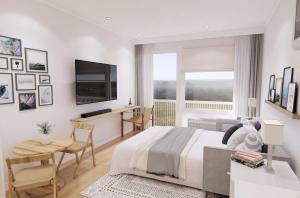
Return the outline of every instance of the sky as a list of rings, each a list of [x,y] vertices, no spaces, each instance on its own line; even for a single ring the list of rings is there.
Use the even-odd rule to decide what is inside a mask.
[[[154,69],[153,74],[154,80],[158,80],[175,81],[176,79],[176,72],[177,58],[177,54],[175,53],[168,53],[164,54],[154,54],[153,57],[153,65]],[[233,80],[234,76],[234,72],[189,72],[185,74],[186,81],[187,80],[201,80],[224,79]]]

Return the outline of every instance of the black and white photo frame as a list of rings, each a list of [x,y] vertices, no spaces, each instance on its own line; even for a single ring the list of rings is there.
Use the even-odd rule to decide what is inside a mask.
[[[53,89],[52,85],[40,85],[38,86],[39,102],[39,106],[44,106],[53,105]]]
[[[275,75],[270,75],[269,87],[268,92],[268,100],[271,101],[272,90],[274,89],[275,83]]]
[[[293,113],[297,112],[296,111],[296,107],[297,95],[297,91],[298,87],[296,83],[289,83],[288,90],[288,97],[287,106],[287,110]]]
[[[1,36],[0,34],[0,54],[4,55],[13,56],[22,57],[22,43],[20,39],[5,36]]]
[[[14,91],[13,82],[13,78],[12,74],[8,73],[0,73],[0,105],[5,104],[13,104],[14,102]]]
[[[4,57],[0,57],[0,69],[3,69],[8,70],[9,66],[8,65],[9,63],[8,58]]]
[[[36,94],[34,93],[19,93],[19,109],[20,111],[36,109]]]
[[[50,79],[50,75],[39,75],[39,83],[42,84],[50,84],[51,83]]]
[[[16,73],[15,76],[16,86],[16,90],[19,91],[36,90],[36,78],[35,74],[20,74]]]
[[[46,51],[34,49],[29,48],[25,48],[25,62],[26,70],[27,72],[38,73],[48,73],[48,52]]]
[[[293,82],[293,68],[291,67],[287,67],[285,68],[284,69],[283,75],[282,90],[281,92],[282,96],[281,103],[281,107],[286,109],[287,108],[288,98],[289,84]]]
[[[11,70],[16,71],[23,71],[24,67],[23,69],[23,59],[11,58]]]

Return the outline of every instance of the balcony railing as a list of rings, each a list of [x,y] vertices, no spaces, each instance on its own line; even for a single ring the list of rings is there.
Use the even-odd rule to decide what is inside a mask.
[[[176,101],[174,100],[154,100],[154,124],[158,126],[173,126],[175,125],[176,117]],[[185,105],[187,109],[211,110],[229,111],[233,111],[233,106],[232,102],[223,102],[203,101],[186,101]]]

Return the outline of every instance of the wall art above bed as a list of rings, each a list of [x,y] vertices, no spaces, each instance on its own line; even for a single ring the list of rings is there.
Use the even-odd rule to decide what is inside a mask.
[[[10,37],[4,36],[0,36],[0,54],[4,55],[15,56],[22,57],[22,43],[20,39],[18,39]]]

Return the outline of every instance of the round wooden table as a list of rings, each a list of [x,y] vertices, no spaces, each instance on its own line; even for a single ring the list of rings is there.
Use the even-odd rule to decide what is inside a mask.
[[[27,156],[41,154],[49,153],[53,153],[61,151],[73,144],[73,139],[69,137],[55,136],[53,136],[48,138],[52,141],[51,142],[50,144],[42,144],[40,140],[38,138],[21,142],[14,146],[12,149],[13,152],[19,155]],[[26,191],[26,193],[35,197],[46,196],[44,195],[52,194],[53,190],[52,191],[52,187],[42,187]],[[59,191],[65,184],[65,183],[61,177],[57,176],[57,187]],[[43,164],[49,162],[42,162]]]

